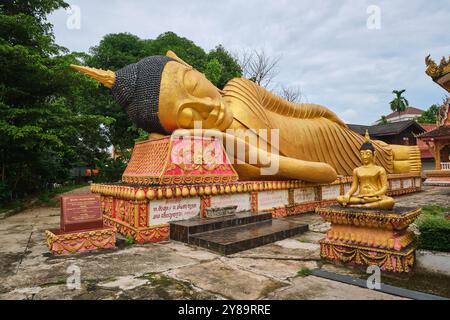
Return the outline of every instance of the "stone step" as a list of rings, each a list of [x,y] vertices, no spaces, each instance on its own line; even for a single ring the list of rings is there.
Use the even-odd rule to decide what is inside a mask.
[[[304,232],[308,231],[308,225],[282,220],[268,220],[259,222],[223,229],[190,235],[188,243],[227,255],[250,249],[281,240],[297,235]]]
[[[190,235],[238,226],[272,219],[271,213],[262,213],[256,214],[249,212],[239,213],[233,215],[210,219],[198,218],[172,222],[170,224],[170,239],[187,243]]]

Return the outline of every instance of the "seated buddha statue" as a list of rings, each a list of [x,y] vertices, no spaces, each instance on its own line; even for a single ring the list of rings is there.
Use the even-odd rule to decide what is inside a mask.
[[[225,147],[241,180],[296,179],[316,183],[329,183],[334,181],[338,175],[350,175],[359,164],[359,147],[364,140],[362,136],[349,129],[335,113],[323,106],[315,104],[297,104],[289,102],[271,93],[250,80],[239,78],[230,80],[222,90],[218,89],[202,74],[178,57],[170,50],[166,56],[152,56],[125,67],[115,72],[80,66],[71,65],[77,70],[90,76],[110,88],[114,97],[125,110],[132,121],[139,127],[150,133],[150,138],[170,135],[180,129],[190,130],[196,135],[195,124],[200,122],[202,129],[214,129],[222,138],[231,139],[245,146],[245,155]],[[420,154],[418,147],[390,145],[380,141],[372,141],[376,151],[374,160],[376,164],[385,168],[387,173],[397,173],[420,172],[421,167]],[[278,171],[271,177],[262,175],[263,168],[271,165],[261,159],[271,158],[278,160]],[[260,155],[256,161],[248,161],[252,151]],[[249,139],[250,132],[259,139]],[[276,130],[278,141],[272,139]],[[263,135],[259,133],[264,128],[267,133]],[[261,141],[265,142],[267,146],[261,147]]]
[[[354,169],[353,174],[353,182],[349,191],[345,195],[337,197],[337,200],[342,206],[388,210],[392,209],[395,203],[393,198],[386,196],[386,193],[388,189],[388,182],[386,170],[382,167],[374,165],[374,154],[376,151],[371,141],[368,133],[366,130],[366,142],[363,143],[360,149],[361,160],[363,165]]]

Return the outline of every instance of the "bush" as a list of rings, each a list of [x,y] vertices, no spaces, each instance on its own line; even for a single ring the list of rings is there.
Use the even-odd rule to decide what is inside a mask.
[[[0,205],[6,204],[7,203],[11,201],[12,196],[11,191],[9,187],[6,183],[0,181]]]
[[[450,220],[438,217],[429,216],[420,221],[418,226],[420,233],[419,242],[421,250],[422,249],[434,250],[439,251],[450,252]]]
[[[125,158],[120,157],[116,159],[106,159],[98,163],[97,166],[99,170],[99,174],[93,180],[97,183],[111,183],[116,182],[121,180],[123,172],[126,170],[127,163]]]

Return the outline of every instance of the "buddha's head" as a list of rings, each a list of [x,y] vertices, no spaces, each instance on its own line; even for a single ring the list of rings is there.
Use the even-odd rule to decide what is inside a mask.
[[[233,119],[231,110],[225,107],[220,91],[201,73],[176,56],[173,52],[169,51],[166,56],[156,56],[148,57],[136,63],[125,67],[115,72],[77,66],[71,66],[92,77],[111,89],[113,95],[118,102],[126,111],[131,120],[140,128],[152,133],[170,134],[178,128],[189,129],[194,128],[195,121],[200,121],[203,129],[217,129],[223,131],[229,127]]]
[[[363,165],[369,165],[374,163],[374,158],[376,150],[374,146],[370,140],[370,137],[368,131],[366,130],[365,138],[365,142],[361,145],[360,150],[360,155]]]

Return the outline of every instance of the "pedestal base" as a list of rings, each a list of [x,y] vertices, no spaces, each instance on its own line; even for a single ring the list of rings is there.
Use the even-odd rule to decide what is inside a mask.
[[[331,222],[331,228],[327,233],[326,238],[321,241],[321,257],[328,260],[361,265],[378,265],[383,271],[398,272],[409,272],[413,266],[415,249],[414,242],[414,233],[406,229],[421,214],[421,208],[415,208],[398,207],[391,210],[383,210],[352,208],[345,208],[338,206],[331,207],[319,208],[315,210],[326,221]]]
[[[136,243],[141,244],[150,243],[154,243],[167,240],[169,239],[169,225],[160,225],[148,227],[134,227],[128,224],[113,218],[104,215],[104,224],[108,226],[113,227],[117,230],[117,232],[127,237],[128,236],[132,237]]]
[[[425,174],[427,178],[424,183],[425,185],[430,186],[450,186],[450,170],[427,170],[426,169]]]
[[[366,266],[375,265],[379,267],[382,271],[393,272],[409,272],[411,271],[415,261],[415,247],[412,245],[399,251],[386,249],[381,249],[377,248],[360,246],[330,241],[325,239],[320,241],[321,251],[321,258],[335,262],[341,262],[346,264],[350,264]]]
[[[65,232],[58,229],[46,230],[47,244],[50,251],[55,255],[69,254],[89,251],[100,249],[111,249],[115,248],[116,237],[115,236],[116,232],[115,228],[105,227],[100,229],[87,230],[83,231]]]

